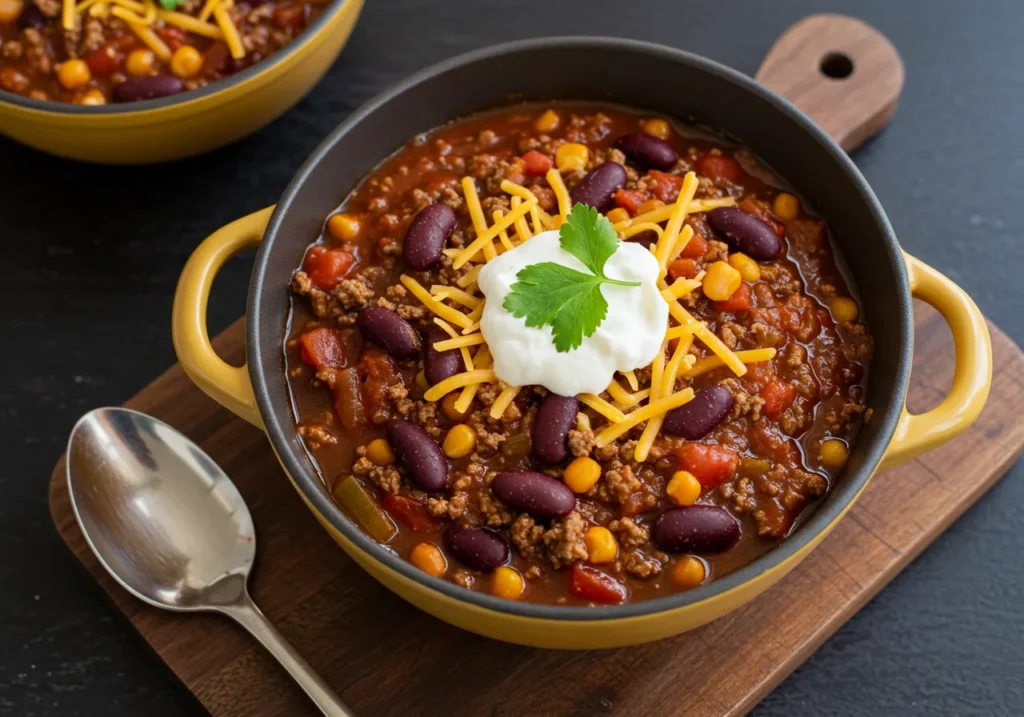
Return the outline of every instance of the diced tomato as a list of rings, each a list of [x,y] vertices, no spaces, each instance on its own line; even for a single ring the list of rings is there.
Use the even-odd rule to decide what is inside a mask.
[[[344,368],[347,363],[344,343],[339,331],[329,328],[317,328],[303,334],[299,338],[299,354],[302,361],[314,367],[319,371]]]
[[[647,494],[642,490],[638,490],[631,494],[622,504],[621,509],[622,515],[627,517],[637,515],[645,509],[646,497]]]
[[[708,245],[706,240],[700,233],[695,233],[690,239],[679,255],[682,258],[694,259],[703,257],[707,250]]]
[[[767,203],[760,200],[747,197],[742,200],[737,204],[739,208],[759,218],[771,227],[774,232],[779,238],[784,238],[786,231],[785,226],[780,222],[775,219]]]
[[[624,585],[607,574],[595,568],[576,563],[571,568],[569,586],[571,592],[578,597],[591,602],[606,604],[618,604],[626,600],[627,591]]]
[[[733,158],[722,155],[708,154],[700,157],[696,164],[698,173],[714,180],[727,180],[734,183],[738,183],[742,180],[744,173],[738,162]]]
[[[282,28],[286,28],[301,29],[305,27],[307,19],[307,8],[305,3],[298,3],[279,6],[273,10],[273,17],[275,24]]]
[[[438,529],[439,523],[429,512],[425,503],[408,497],[396,495],[389,492],[385,492],[381,501],[384,507],[392,517],[400,521],[410,529],[416,531],[426,531]]]
[[[320,245],[312,247],[307,254],[302,266],[316,287],[328,292],[333,290],[347,274],[355,260],[352,254],[340,249],[330,249]]]
[[[729,299],[722,301],[718,301],[714,302],[717,309],[722,312],[732,312],[749,311],[753,306],[752,290],[750,284],[743,282]]]
[[[811,253],[821,250],[826,242],[826,231],[824,221],[808,217],[799,217],[786,223],[788,237],[791,244],[803,248],[806,252]]]
[[[649,170],[647,175],[652,192],[656,198],[666,203],[671,203],[675,202],[682,187],[683,178],[676,175],[655,170]]]
[[[623,208],[632,216],[636,214],[641,204],[645,201],[644,197],[641,193],[634,190],[618,189],[614,195],[614,201],[617,207]]]
[[[205,77],[213,79],[224,73],[231,61],[230,52],[228,47],[224,42],[216,41],[204,52],[203,64],[200,72]]]
[[[392,386],[404,384],[402,374],[393,360],[382,349],[369,344],[364,350],[357,367],[363,379],[362,388],[362,399],[366,415],[375,425],[384,423],[392,418],[392,402],[389,394]]]
[[[737,472],[740,462],[738,453],[733,449],[723,446],[701,443],[685,443],[677,449],[676,456],[680,464],[680,468],[689,472],[699,481],[704,488],[711,488],[731,479]]]
[[[791,384],[781,381],[774,381],[765,385],[760,392],[760,396],[765,402],[761,411],[769,418],[777,420],[792,403],[795,397],[795,390]]]
[[[172,52],[184,45],[188,43],[188,35],[184,30],[171,26],[165,26],[154,31],[168,46]]]
[[[335,382],[332,387],[335,410],[344,428],[351,430],[361,427],[366,424],[366,416],[360,388],[361,384],[357,370],[353,367],[337,371]]]
[[[667,268],[668,273],[672,280],[683,278],[695,278],[697,271],[694,259],[677,259],[669,264]]]
[[[84,59],[90,71],[93,76],[102,77],[108,76],[114,73],[119,67],[121,60],[120,54],[114,46],[108,44],[86,54]]]
[[[530,176],[544,176],[551,169],[553,164],[552,160],[549,156],[535,150],[530,150],[524,154],[521,158],[524,165],[525,173]]]

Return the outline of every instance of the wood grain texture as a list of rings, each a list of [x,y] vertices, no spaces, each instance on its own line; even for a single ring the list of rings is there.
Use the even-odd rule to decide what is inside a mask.
[[[474,716],[558,715],[639,717],[652,714],[710,717],[745,714],[1005,473],[1024,447],[1024,424],[1017,415],[1024,396],[1024,354],[1000,331],[991,325],[995,372],[990,400],[978,421],[955,441],[874,479],[853,509],[821,546],[779,584],[742,609],[693,632],[646,646],[580,653],[538,650],[491,641],[451,627],[402,602],[358,568],[319,526],[287,482],[262,433],[207,399],[175,365],[125,404],[154,415],[182,430],[202,447],[233,477],[250,507],[257,527],[258,547],[252,594],[270,618],[358,714],[373,717],[429,715]],[[239,628],[217,616],[185,616],[162,612],[130,597],[103,572],[84,542],[69,508],[63,459],[54,469],[50,489],[50,511],[63,540],[161,659],[216,717],[270,717],[313,714],[312,707],[274,662]],[[918,304],[915,358],[908,405],[917,412],[936,405],[950,384],[954,359],[949,331],[935,311]],[[225,359],[241,362],[245,327],[241,320],[214,340]]]
[[[790,27],[772,47],[755,76],[757,81],[784,96],[808,115],[845,150],[851,151],[882,129],[895,112],[904,79],[903,64],[895,48],[885,36],[859,20],[842,15],[822,14],[808,17]],[[838,78],[826,73],[847,75]]]

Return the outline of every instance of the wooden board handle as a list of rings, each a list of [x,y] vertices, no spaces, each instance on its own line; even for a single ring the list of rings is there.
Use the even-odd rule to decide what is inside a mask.
[[[884,35],[862,21],[842,15],[818,14],[806,18],[790,27],[776,42],[761,65],[755,77],[757,81],[784,96],[811,118],[847,151],[851,151],[881,130],[895,112],[904,79],[903,63],[896,49]]]

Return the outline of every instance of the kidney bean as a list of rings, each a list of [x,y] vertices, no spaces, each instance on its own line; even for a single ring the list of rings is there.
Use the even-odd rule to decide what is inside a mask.
[[[48,19],[34,3],[25,3],[22,11],[17,20],[17,26],[22,29],[28,28],[39,29],[47,25]]]
[[[410,358],[419,354],[421,342],[419,336],[409,323],[395,312],[380,306],[371,306],[361,310],[357,318],[357,325],[365,338],[383,348],[391,355],[400,359]]]
[[[119,103],[139,101],[160,98],[180,93],[184,88],[183,80],[170,75],[158,74],[157,75],[147,76],[130,77],[123,82],[114,86],[112,92],[112,100]]]
[[[446,486],[448,478],[448,463],[441,448],[422,427],[407,421],[392,421],[387,428],[388,440],[399,464],[419,487],[428,492],[438,492]]]
[[[700,504],[669,509],[659,516],[652,527],[651,536],[654,543],[663,551],[677,553],[685,552],[708,553],[717,553],[727,551],[735,545],[740,536],[740,523],[728,510],[718,506]]]
[[[630,161],[646,169],[668,170],[674,166],[677,160],[677,154],[670,144],[664,140],[653,136],[641,133],[622,136],[615,144],[616,148],[623,152]]]
[[[561,463],[568,455],[567,439],[569,430],[574,426],[579,408],[579,401],[574,397],[564,397],[550,392],[542,402],[535,419],[532,431],[533,452],[541,460],[550,463]]]
[[[689,440],[697,440],[704,437],[722,422],[732,409],[734,402],[732,395],[726,387],[719,385],[700,388],[691,401],[671,411],[666,415],[663,425],[663,430],[671,435],[680,436]]]
[[[600,211],[610,206],[614,193],[627,183],[627,175],[623,166],[614,162],[609,161],[597,166],[583,177],[570,193],[571,204],[582,203],[592,206]]]
[[[427,206],[419,212],[413,220],[406,234],[403,249],[403,258],[410,267],[420,271],[428,269],[440,262],[443,254],[443,248],[455,227],[456,221],[454,212],[447,204],[437,203]]]
[[[707,216],[711,226],[724,235],[729,243],[756,260],[765,261],[776,257],[782,250],[782,243],[771,226],[759,218],[736,207],[720,207],[710,211]]]
[[[451,337],[439,328],[435,328],[429,333],[424,351],[424,373],[428,383],[434,385],[460,372],[463,368],[463,364],[460,351],[456,349],[450,349],[446,351],[437,351],[434,347],[435,343],[449,339]]]
[[[469,568],[483,572],[490,572],[509,561],[509,547],[503,538],[494,531],[484,528],[465,527],[454,523],[445,532],[444,539],[449,552],[457,559]]]
[[[513,471],[500,473],[492,481],[491,488],[500,499],[512,507],[525,511],[535,518],[543,520],[565,516],[576,507],[576,498],[572,491],[562,482],[543,474],[530,471]]]

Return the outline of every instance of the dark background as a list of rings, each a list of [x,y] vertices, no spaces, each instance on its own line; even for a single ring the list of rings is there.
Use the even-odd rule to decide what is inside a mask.
[[[87,166],[52,158],[0,139],[0,426],[4,463],[0,471],[0,713],[16,715],[195,715],[201,712],[77,568],[52,529],[46,503],[48,477],[77,416],[96,405],[121,403],[174,360],[169,331],[171,299],[179,269],[196,243],[222,224],[274,202],[301,161],[346,114],[386,85],[429,63],[499,41],[553,34],[605,34],[644,39],[692,50],[752,74],[776,37],[803,15],[824,10],[851,13],[875,25],[895,43],[906,63],[906,86],[892,126],[854,156],[881,199],[905,248],[955,279],[1016,342],[1024,341],[1024,256],[1022,194],[1024,183],[1024,3],[1019,0],[925,0],[710,2],[683,0],[509,0],[468,3],[424,0],[370,0],[339,62],[306,100],[263,132],[208,156],[162,166],[124,169]],[[1024,533],[1020,519],[1024,496],[1024,467],[1018,466],[756,709],[756,715],[1024,715]],[[211,332],[242,315],[249,265],[236,259],[218,282],[210,310]]]

